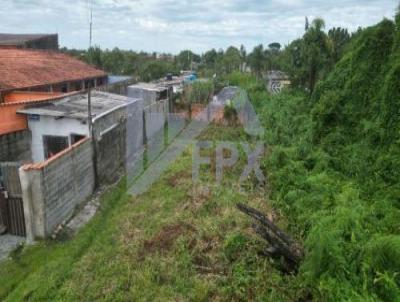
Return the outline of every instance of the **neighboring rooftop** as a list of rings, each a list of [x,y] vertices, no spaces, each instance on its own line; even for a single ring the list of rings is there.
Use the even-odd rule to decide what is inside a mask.
[[[282,71],[276,70],[272,70],[267,72],[267,79],[270,80],[288,80],[289,78],[287,74]]]
[[[0,33],[0,47],[4,46],[7,47],[32,48],[35,49],[58,49],[58,34],[20,34]]]
[[[55,101],[30,106],[17,111],[19,113],[31,115],[50,116],[58,118],[69,118],[83,120],[87,120],[88,112],[88,93],[77,93]],[[114,110],[125,106],[134,101],[135,100],[123,96],[97,91],[92,91],[91,96],[91,109],[93,118],[97,118]]]
[[[83,62],[66,54],[54,51],[31,50],[23,49],[0,49],[0,91],[7,91],[19,89],[24,89],[73,81],[92,79],[106,76],[105,72]]]
[[[151,83],[142,82],[132,85],[128,86],[130,87],[138,89],[148,90],[160,92],[165,91],[167,88],[164,86],[158,83]]]
[[[163,78],[158,80],[154,82],[155,84],[161,87],[166,87],[176,85],[181,85],[184,81],[184,77],[182,76],[172,76],[171,79]]]
[[[129,82],[133,80],[133,77],[129,76],[113,75],[108,75],[108,84],[112,85],[115,84],[127,82]]]
[[[235,97],[239,90],[238,87],[234,86],[227,86],[229,87],[225,87],[217,94],[216,99],[216,101],[221,104],[225,104],[229,101],[230,101]]]

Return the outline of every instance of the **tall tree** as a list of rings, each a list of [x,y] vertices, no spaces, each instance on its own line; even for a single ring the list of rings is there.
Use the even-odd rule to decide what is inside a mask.
[[[203,55],[203,59],[205,64],[208,69],[213,69],[214,71],[216,70],[217,56],[218,58],[217,51],[214,49],[212,49],[208,51]]]
[[[236,47],[230,46],[226,51],[224,55],[223,62],[224,69],[226,73],[230,73],[234,71],[239,70],[241,62],[241,56],[240,52]]]
[[[281,44],[277,42],[272,42],[274,43],[270,43],[268,46],[271,51],[279,52],[281,48]]]
[[[240,47],[241,66],[241,71],[244,72],[245,67],[247,58],[247,54],[245,46],[242,44]]]
[[[301,70],[305,72],[303,81],[305,82],[310,93],[312,93],[319,77],[325,73],[330,66],[331,49],[328,37],[324,31],[325,24],[324,20],[320,18],[314,19],[303,37],[303,41],[301,49],[302,68]]]
[[[350,40],[350,36],[347,29],[346,29],[338,27],[337,28],[333,28],[328,31],[328,36],[331,43],[332,53],[332,57],[333,63],[335,63],[339,61],[339,60],[342,56],[346,45],[349,41]]]
[[[278,62],[280,53],[281,45],[281,44],[277,42],[273,42],[268,45],[269,48],[265,51],[267,62],[269,70],[279,69],[279,64]]]
[[[99,68],[102,68],[103,66],[102,56],[102,52],[99,46],[94,46],[96,47],[90,47],[87,54],[88,57],[87,60],[90,64],[94,65]]]
[[[309,27],[309,21],[307,15],[305,18],[305,31],[308,31]]]
[[[201,57],[190,50],[183,50],[176,56],[175,60],[176,64],[180,69],[187,70],[192,69],[192,64],[193,62],[198,63],[201,61]]]
[[[249,62],[252,72],[258,77],[256,78],[261,78],[262,74],[265,70],[266,60],[265,62],[266,57],[264,52],[264,48],[262,44],[260,44],[254,48],[252,52],[249,56]]]

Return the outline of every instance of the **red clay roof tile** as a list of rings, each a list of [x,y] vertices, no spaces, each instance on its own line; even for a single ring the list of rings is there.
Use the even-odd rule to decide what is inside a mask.
[[[54,51],[15,49],[0,49],[0,91],[26,88],[59,83],[63,82],[80,80],[106,76],[106,73],[66,54]]]

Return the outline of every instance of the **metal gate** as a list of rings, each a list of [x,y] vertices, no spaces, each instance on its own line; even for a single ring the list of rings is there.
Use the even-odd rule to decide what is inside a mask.
[[[20,236],[26,236],[26,231],[21,187],[18,170],[21,165],[19,162],[7,162],[5,163],[0,163],[0,187],[4,188],[0,190],[0,213],[2,217],[3,223],[6,228],[8,233]]]

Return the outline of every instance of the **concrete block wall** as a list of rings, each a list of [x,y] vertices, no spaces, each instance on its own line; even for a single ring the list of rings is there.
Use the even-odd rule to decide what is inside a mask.
[[[25,161],[30,161],[32,156],[31,151],[31,134],[29,130],[23,130],[6,134],[0,135],[0,162]]]
[[[143,119],[143,115],[144,101],[140,99],[132,103],[127,107],[126,134],[126,165],[125,163],[127,178],[129,183],[135,179],[139,175],[143,172],[144,166],[143,153],[144,155],[143,134],[144,130]]]
[[[32,240],[36,238],[44,238],[50,235],[58,225],[71,217],[77,206],[83,203],[94,192],[94,176],[93,153],[92,143],[90,139],[84,139],[53,157],[44,162],[36,164],[29,164],[20,168],[20,177],[22,189],[27,233],[28,240]]]
[[[146,125],[146,130],[147,140],[151,140],[154,138],[163,130],[167,115],[167,111],[165,111],[165,105],[166,101],[160,101],[152,104],[144,108]]]
[[[114,127],[102,135],[100,139],[96,141],[97,159],[97,172],[99,183],[111,183],[117,180],[119,172],[123,170],[125,162],[125,154],[126,150],[125,146],[126,142],[126,121],[122,121]]]
[[[186,124],[186,120],[184,116],[180,115],[181,114],[170,113],[168,116],[168,143],[171,143],[184,128]]]
[[[149,90],[141,88],[142,87],[129,86],[127,90],[127,93],[128,97],[136,99],[142,99],[144,103],[145,108],[146,107],[156,102],[158,94],[157,91],[153,90]]]
[[[149,106],[145,107],[144,111],[146,124],[145,122],[146,131],[148,152],[149,160],[152,161],[160,154],[164,147],[164,127],[166,120],[167,116],[167,112],[165,110],[165,105],[166,101],[158,101]]]
[[[96,143],[96,164],[98,180],[100,184],[105,183],[113,183],[118,177],[118,173],[124,169],[126,154],[126,130],[127,108],[123,107],[96,120],[94,124],[94,135]]]

